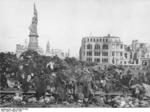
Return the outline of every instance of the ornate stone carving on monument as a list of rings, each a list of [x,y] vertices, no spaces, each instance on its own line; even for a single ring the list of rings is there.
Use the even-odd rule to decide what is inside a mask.
[[[37,29],[38,17],[38,16],[35,4],[34,5],[34,16],[33,16],[31,25],[29,27],[30,32],[29,36],[34,36],[38,37]]]
[[[30,31],[29,35],[30,39],[29,37],[29,42],[28,49],[37,51],[38,49],[38,37],[37,39],[38,35],[37,30],[38,16],[37,11],[35,4],[34,5],[34,16],[33,16],[31,25],[29,27],[29,31]]]

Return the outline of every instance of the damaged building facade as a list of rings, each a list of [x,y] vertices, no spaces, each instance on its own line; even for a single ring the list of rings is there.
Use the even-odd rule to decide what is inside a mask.
[[[123,43],[120,39],[119,37],[112,36],[111,37],[109,33],[107,36],[101,37],[84,37],[82,40],[82,44],[80,50],[80,60],[83,61],[94,62],[101,63],[118,64],[119,64],[121,59],[123,59],[123,55],[124,49]]]
[[[146,65],[146,67],[149,63],[150,59],[150,45],[146,43],[142,43],[137,40],[133,40],[130,46],[129,44],[128,47],[126,44],[124,48],[125,48],[124,53],[124,58],[122,62],[124,62],[121,64],[128,65]]]
[[[132,45],[124,45],[123,41],[119,38],[121,37],[111,36],[109,33],[107,36],[101,37],[89,36],[91,37],[84,37],[82,40],[82,42],[80,50],[80,60],[83,61],[93,62],[106,64],[123,65],[146,65],[150,64],[148,63],[150,59],[150,48],[149,44],[143,43],[138,42],[138,40],[133,40],[131,44]]]
[[[54,57],[55,56],[59,57],[61,59],[66,59],[64,58],[69,57],[69,53],[70,52],[66,53],[59,49],[52,49],[50,48],[50,44],[48,40],[46,47],[46,50],[45,55],[48,56]]]

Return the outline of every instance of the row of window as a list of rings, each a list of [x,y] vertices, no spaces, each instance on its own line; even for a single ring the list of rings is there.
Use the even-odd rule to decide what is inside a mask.
[[[118,49],[121,48],[119,49],[123,49],[123,45],[122,44],[120,45],[112,45],[112,49],[116,49],[114,48]]]
[[[108,49],[109,48],[107,44],[105,44],[101,47],[104,49]],[[93,47],[96,49],[100,49],[100,45],[97,44]],[[92,49],[92,44],[88,44],[87,47],[87,49]],[[85,46],[84,47],[85,49]]]
[[[92,51],[88,51],[86,55],[88,56],[92,56]]]
[[[94,52],[95,57],[96,56],[100,56],[100,52]]]
[[[123,45],[114,46],[113,44],[112,49],[120,49],[118,48],[123,49]],[[108,45],[106,44],[105,44],[101,47],[104,49],[109,49]],[[94,49],[100,49],[100,45],[98,44],[97,43],[94,47]],[[87,47],[87,49],[92,49],[92,44],[88,44]],[[85,46],[84,44],[84,48],[85,50]]]
[[[86,61],[91,62],[92,62],[92,58],[87,58]]]
[[[121,52],[119,53],[118,51],[117,53],[113,52],[112,51],[112,56],[123,56],[123,53]]]
[[[108,42],[108,39],[106,38],[96,38],[98,39],[92,38],[87,38],[87,42]]]
[[[139,64],[139,61],[137,60],[134,61],[136,62],[125,61],[121,61],[120,63],[121,65],[124,64],[124,65],[129,64]]]
[[[104,63],[108,63],[108,58],[102,58],[102,62]],[[94,61],[95,62],[99,63],[100,62],[100,58],[95,58]],[[92,58],[87,58],[86,61],[91,62],[92,62]]]
[[[94,55],[95,56],[100,56],[101,54],[101,52],[96,51],[98,52],[96,52],[95,50]],[[87,55],[86,53],[87,56],[92,56],[92,51],[87,51]],[[108,56],[108,52],[102,52],[102,56]]]
[[[123,52],[119,52],[115,53],[117,52],[112,52],[112,56],[123,56]],[[94,54],[94,56],[101,56],[101,52],[97,51],[95,51]],[[92,51],[87,51],[86,54],[88,56],[92,56],[92,54],[93,56]],[[108,56],[108,52],[102,52],[102,56]],[[85,52],[84,55],[85,57]],[[126,58],[126,53],[125,56]]]
[[[126,59],[130,58],[134,58],[132,56],[132,52],[131,54],[125,53],[124,56]],[[136,57],[135,56],[135,58],[136,58]]]
[[[139,55],[138,53],[133,53],[135,54],[131,53],[127,54],[129,53],[125,53],[124,56],[127,60],[127,58],[133,59],[132,58],[136,59],[140,56]],[[141,53],[141,57],[144,58],[149,58],[149,55],[145,55],[145,53]]]
[[[94,58],[94,62],[98,63],[101,62],[100,58]],[[102,61],[103,63],[108,63],[108,58],[102,58]],[[121,61],[120,64],[128,64],[128,62],[127,61]],[[88,61],[88,62],[92,62],[92,58],[87,58],[86,61]],[[136,62],[134,64],[138,64],[138,60],[136,60]],[[114,60],[112,60],[113,65],[115,63]],[[133,63],[132,64],[133,64]]]
[[[100,62],[100,58],[95,58],[94,61],[95,62],[99,63]]]

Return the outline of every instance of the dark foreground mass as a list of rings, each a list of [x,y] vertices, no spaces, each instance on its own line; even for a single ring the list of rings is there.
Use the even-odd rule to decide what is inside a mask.
[[[3,107],[115,107],[122,108],[145,107],[150,107],[150,66],[131,66],[109,65],[100,65],[96,63],[91,63],[83,62],[79,61],[74,58],[67,58],[63,60],[59,59],[57,56],[53,57],[42,56],[38,54],[34,51],[26,51],[17,59],[15,54],[7,53],[0,53],[0,90],[0,106]]]

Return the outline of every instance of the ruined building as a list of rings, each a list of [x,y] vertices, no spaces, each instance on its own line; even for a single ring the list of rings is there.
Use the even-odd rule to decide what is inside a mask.
[[[82,40],[82,44],[80,50],[80,60],[85,61],[92,62],[103,63],[116,64],[120,64],[121,59],[123,59],[124,46],[122,41],[121,41],[119,37],[111,36],[109,33],[107,36],[101,37],[89,36],[91,37],[84,37]]]
[[[129,64],[130,66],[131,64],[134,65],[148,65],[148,63],[150,59],[150,45],[146,43],[142,43],[137,40],[133,40],[131,44],[132,45],[129,45],[125,47],[124,56],[124,63],[122,64],[127,65]]]
[[[66,59],[64,58],[69,57],[69,53],[70,52],[66,53],[59,49],[50,49],[50,44],[48,40],[46,47],[46,50],[45,55],[48,56],[54,57],[52,56],[57,56],[61,59]]]
[[[150,59],[150,45],[146,43],[141,43],[137,41],[139,40],[133,40],[131,45],[124,45],[122,41],[121,41],[119,37],[118,37],[107,35],[108,36],[100,37],[91,36],[89,37],[84,37],[82,40],[82,42],[80,50],[80,60],[83,61],[93,62],[107,64],[124,65],[147,65],[150,63],[148,63]]]

